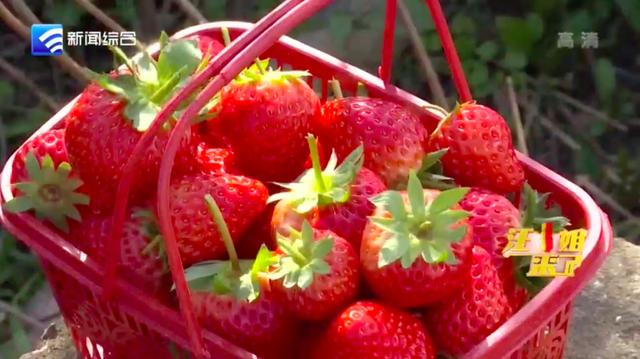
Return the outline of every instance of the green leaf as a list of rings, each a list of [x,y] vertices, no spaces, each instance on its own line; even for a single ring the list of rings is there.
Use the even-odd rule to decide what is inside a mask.
[[[476,32],[476,26],[473,19],[468,16],[458,12],[453,18],[451,24],[452,31],[454,34],[467,35],[474,35]],[[464,37],[458,37],[457,41]]]
[[[312,256],[316,259],[321,259],[327,256],[331,251],[333,247],[334,241],[332,237],[328,237],[323,239],[315,241],[312,251]]]
[[[371,200],[376,206],[380,206],[390,212],[394,219],[401,221],[406,220],[407,214],[401,194],[397,191],[386,191],[379,194],[372,199]]]
[[[212,289],[214,277],[220,273],[228,264],[223,261],[205,261],[191,266],[185,269],[185,278],[190,288],[195,291],[208,291]]]
[[[159,80],[162,81],[170,78],[175,72],[179,71],[184,67],[186,68],[185,73],[188,74],[192,74],[195,70],[202,59],[203,56],[194,40],[178,40],[168,44],[158,58],[158,72]]]
[[[116,77],[113,77],[106,74],[97,74],[97,77],[94,77],[94,81],[101,87],[108,91],[124,97],[129,98],[134,97],[137,90],[137,85],[135,79],[132,75],[120,75]]]
[[[441,192],[432,202],[429,207],[429,214],[435,214],[440,213],[451,208],[453,206],[459,203],[469,191],[469,188],[462,187],[458,187]]]
[[[504,59],[502,61],[503,65],[508,68],[512,70],[518,70],[522,69],[526,66],[528,61],[526,56],[523,52],[509,50],[505,55]]]
[[[421,249],[420,247],[421,241],[416,239],[412,239],[409,243],[409,249],[402,255],[401,260],[401,264],[402,268],[407,269],[414,263],[417,258],[421,253]]]
[[[398,224],[398,222],[393,220],[392,218],[385,218],[371,217],[370,216],[369,221],[383,230],[390,233],[399,233],[399,229],[397,228]]]
[[[317,259],[313,259],[309,264],[310,268],[312,268],[313,272],[322,275],[328,274],[330,272],[330,268],[327,262],[323,260]]]
[[[609,59],[605,58],[600,58],[595,63],[594,70],[594,78],[597,91],[601,101],[605,104],[611,103],[616,86],[615,68]]]
[[[518,17],[502,16],[498,16],[496,19],[496,26],[501,39],[509,50],[512,51],[522,52],[525,56],[530,53],[534,44],[540,37],[542,33],[541,25],[538,18],[537,20],[534,16],[529,19],[523,19]]]
[[[498,48],[497,44],[493,41],[488,41],[483,43],[478,47],[476,49],[476,53],[480,58],[481,59],[486,62],[494,59],[498,52]]]
[[[381,268],[396,261],[396,260],[400,259],[409,248],[409,242],[408,238],[403,238],[399,235],[394,235],[389,238],[384,242],[379,254],[378,263],[378,267]]]
[[[13,101],[14,92],[14,88],[11,84],[10,82],[4,80],[0,80],[0,98],[10,103]]]
[[[534,13],[529,13],[526,18],[530,31],[534,40],[538,40],[542,37],[544,30],[544,22],[542,18],[538,14]]]
[[[589,12],[585,9],[582,9],[568,13],[568,17],[567,17],[563,26],[563,31],[570,32],[578,35],[582,32],[592,31],[594,27],[593,21]]]
[[[448,148],[444,148],[439,150],[428,153],[423,159],[421,167],[421,171],[426,170],[427,170],[433,166],[440,161],[441,158],[445,155],[448,150]]]
[[[34,207],[33,201],[29,197],[25,196],[18,196],[3,204],[3,208],[7,211],[11,213],[18,213],[27,211],[33,209]]]
[[[471,70],[469,74],[468,79],[470,83],[474,88],[480,86],[489,81],[489,72],[487,67],[484,63],[480,62],[472,62]]]
[[[143,98],[139,98],[136,102],[130,103],[126,106],[125,111],[125,116],[131,120],[133,127],[142,132],[147,130],[156,117],[160,110],[159,106]]]
[[[426,213],[425,210],[425,206],[424,191],[422,185],[415,172],[411,171],[409,177],[407,188],[407,192],[409,199],[413,216],[419,220],[424,218]]]
[[[297,280],[297,286],[302,289],[304,289],[310,286],[313,281],[313,272],[312,270],[308,265],[300,270]]]
[[[58,23],[62,24],[66,27],[75,27],[81,24],[82,19],[86,12],[84,11],[73,2],[60,1],[56,1],[55,4],[52,2],[45,2],[45,8],[42,12],[44,18],[51,23]]]
[[[621,13],[626,19],[636,33],[640,33],[640,3],[635,0],[615,0],[615,2],[619,8]]]
[[[154,85],[158,84],[158,76],[156,64],[149,54],[145,53],[135,62],[135,64],[139,77],[139,79],[146,83]]]

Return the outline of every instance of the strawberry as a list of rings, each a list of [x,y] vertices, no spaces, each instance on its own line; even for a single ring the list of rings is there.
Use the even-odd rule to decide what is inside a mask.
[[[459,105],[446,117],[439,123],[437,129],[432,133],[429,145],[434,150],[449,148],[441,160],[445,175],[453,177],[459,185],[479,187],[491,190],[499,194],[503,194],[520,190],[525,180],[523,167],[517,158],[512,143],[511,132],[506,122],[498,113],[487,107],[471,102]]]
[[[532,278],[526,278],[522,272],[528,269],[528,259],[515,257],[507,258],[502,254],[508,240],[507,238],[509,230],[513,228],[536,228],[539,232],[541,223],[554,223],[558,230],[564,227],[569,222],[566,218],[559,216],[552,210],[545,210],[547,195],[539,195],[525,182],[524,191],[525,206],[526,210],[522,213],[506,198],[500,195],[484,189],[474,188],[465,196],[461,203],[461,207],[470,213],[469,224],[473,229],[472,243],[481,247],[488,252],[503,284],[505,293],[514,312],[518,310],[526,302],[528,294],[532,295],[538,292],[546,283],[545,281],[537,282]],[[534,243],[539,244],[541,240],[533,240]]]
[[[12,170],[12,183],[15,189],[15,197],[3,205],[8,212],[17,213],[33,210],[38,219],[45,219],[59,229],[66,232],[69,228],[68,218],[74,219],[76,223],[81,221],[81,210],[86,211],[90,199],[86,192],[86,188],[78,177],[76,172],[67,161],[67,153],[64,144],[64,130],[52,130],[36,136],[24,144],[15,155]]]
[[[204,34],[200,34],[189,37],[189,39],[195,40],[201,53],[204,57],[208,57],[211,59],[213,58],[224,49],[225,46],[222,43],[211,36]]]
[[[196,161],[200,171],[205,174],[218,174],[222,173],[235,174],[240,174],[240,172],[237,168],[236,160],[233,151],[228,148],[223,148],[209,147],[206,143],[202,142],[196,147]]]
[[[430,337],[418,319],[409,313],[371,301],[358,301],[347,308],[336,318],[331,322],[314,347],[311,359],[322,359],[326,358],[337,359],[367,358],[376,359],[396,358],[411,359],[436,359],[436,353]]]
[[[289,238],[278,234],[278,263],[274,266],[275,270],[270,274],[272,291],[277,299],[293,314],[299,319],[320,321],[329,318],[340,310],[356,296],[359,282],[359,264],[357,254],[349,243],[344,239],[329,231],[313,229],[308,221],[304,221],[301,232],[292,230]]]
[[[467,278],[463,280],[464,285],[462,290],[452,296],[448,300],[428,309],[425,320],[436,345],[439,350],[455,356],[464,354],[485,338],[509,318],[512,312],[491,257],[482,247],[474,246],[472,251],[471,268]]]
[[[124,70],[108,75],[94,75],[95,80],[87,86],[67,117],[65,140],[70,162],[93,192],[109,194],[93,205],[103,210],[109,210],[113,204],[113,194],[116,190],[123,168],[129,159],[136,144],[156,116],[162,106],[196,70],[203,60],[194,40],[180,40],[169,43],[165,34],[161,39],[162,48],[157,60],[145,55],[134,61],[129,59],[119,49],[113,50],[127,66],[128,70]],[[155,138],[153,143],[138,163],[136,175],[133,182],[131,192],[133,200],[141,200],[151,191],[155,189],[160,160],[169,135],[169,128],[164,128]],[[189,144],[189,133],[184,138],[178,157],[177,166],[174,172],[180,173],[181,164],[180,159],[188,159],[192,157]]]
[[[195,173],[173,179],[170,187],[169,200],[172,221],[183,263],[187,265],[201,261],[221,258],[225,253],[223,243],[212,219],[207,213],[205,205],[202,199],[206,194],[211,194],[219,202],[232,236],[236,240],[240,238],[243,233],[265,208],[268,195],[267,189],[261,182],[247,177],[224,174],[207,174]]]
[[[396,306],[407,308],[424,306],[445,299],[461,287],[462,279],[468,274],[472,231],[467,225],[467,212],[461,210],[457,204],[467,192],[468,188],[456,188],[441,192],[436,190],[422,189],[416,174],[411,171],[406,192],[391,191],[383,192],[372,200],[378,207],[364,230],[360,252],[360,257],[364,276],[371,290],[381,298]]]
[[[67,150],[64,141],[64,137],[65,133],[64,129],[53,129],[40,134],[25,142],[17,151],[14,158],[12,169],[12,182],[17,182],[24,181],[29,179],[26,166],[25,161],[29,152],[33,152],[38,162],[42,162],[43,158],[48,155],[52,159],[54,166],[58,166],[63,162],[68,162]]]
[[[272,223],[272,231],[287,235],[289,228],[300,229],[303,220],[309,220],[314,228],[329,230],[350,242],[354,248],[359,249],[363,230],[367,221],[367,216],[371,215],[375,207],[368,199],[387,189],[380,179],[371,171],[362,167],[363,161],[363,152],[362,145],[355,149],[340,165],[336,167],[337,158],[334,152],[331,156],[329,162],[324,170],[320,170],[320,162],[315,138],[310,134],[307,138],[309,143],[313,168],[306,171],[300,176],[297,182],[281,185],[290,191],[273,194],[268,201],[279,201],[275,208]]]
[[[219,119],[222,129],[230,142],[243,172],[262,181],[291,181],[302,171],[304,163],[308,155],[305,139],[306,134],[311,132],[313,119],[318,116],[320,109],[320,100],[312,89],[300,77],[310,75],[303,71],[285,71],[265,69],[269,60],[264,60],[243,71],[238,77],[221,90]]]
[[[356,148],[363,143],[364,149],[364,166],[378,175],[389,188],[405,183],[410,170],[418,170],[425,154],[423,147],[428,135],[419,118],[408,110],[394,103],[380,99],[361,97],[351,97],[349,98],[339,98],[325,103],[322,108],[322,115],[317,122],[318,134],[326,151],[335,150],[339,159],[344,159]]]
[[[136,207],[130,210],[127,219],[124,224],[121,246],[121,257],[119,261],[120,273],[127,273],[126,278],[143,291],[161,299],[168,299],[170,284],[170,277],[165,256],[163,251],[162,242],[155,218],[149,209]],[[105,247],[112,229],[112,221],[110,217],[97,214],[91,214],[80,224],[72,226],[70,233],[67,237],[69,241],[96,261],[105,262]]]
[[[460,203],[461,207],[470,213],[469,224],[472,228],[473,235],[472,240],[473,244],[481,247],[488,252],[495,267],[513,310],[516,311],[523,305],[527,298],[526,291],[516,283],[514,275],[514,266],[511,258],[504,258],[503,251],[506,245],[509,228],[522,228],[519,211],[507,198],[487,190],[477,188],[473,188]]]
[[[229,257],[229,261],[211,261],[200,263],[186,269],[186,273],[192,293],[192,299],[196,316],[203,326],[224,338],[262,358],[288,358],[293,350],[291,343],[295,342],[296,322],[285,312],[285,308],[271,297],[270,293],[264,290],[268,281],[266,277],[268,269],[274,262],[274,257],[266,247],[262,247],[254,260],[239,260],[235,250],[229,229],[226,225],[220,209],[211,195],[205,195],[205,202],[208,210],[216,224]]]

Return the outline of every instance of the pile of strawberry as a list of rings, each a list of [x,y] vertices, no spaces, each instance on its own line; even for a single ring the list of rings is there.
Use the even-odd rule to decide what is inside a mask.
[[[308,72],[271,70],[268,60],[258,60],[222,89],[183,138],[172,175],[169,197],[172,222],[199,321],[206,328],[264,358],[434,358],[438,351],[455,357],[468,351],[518,311],[538,287],[521,279],[524,265],[502,255],[509,228],[538,226],[545,221],[545,197],[538,197],[525,182],[525,174],[513,150],[510,130],[498,112],[474,103],[459,104],[431,133],[414,112],[386,100],[366,97],[342,97],[336,82],[334,99],[323,104],[304,79]],[[17,151],[13,167],[15,198],[4,206],[13,212],[30,211],[98,262],[105,262],[104,250],[112,230],[111,215],[119,179],[132,150],[164,104],[224,46],[206,35],[184,40],[161,39],[162,49],[156,58],[145,55],[133,60],[113,49],[126,66],[107,75],[96,75],[67,115],[64,126],[36,136]],[[156,138],[135,170],[128,218],[123,229],[120,269],[132,283],[170,305],[176,305],[161,236],[157,225],[155,192],[162,155],[174,121],[169,122]],[[526,213],[515,207],[505,195],[524,191]]]

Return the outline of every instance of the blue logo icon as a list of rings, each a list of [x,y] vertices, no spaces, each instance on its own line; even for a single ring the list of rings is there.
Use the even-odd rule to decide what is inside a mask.
[[[34,24],[31,28],[31,52],[33,56],[60,56],[63,52],[63,26],[60,24]]]

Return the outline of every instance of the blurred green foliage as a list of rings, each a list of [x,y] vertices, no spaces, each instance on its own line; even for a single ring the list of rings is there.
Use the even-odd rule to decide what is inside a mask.
[[[612,211],[618,234],[633,240],[640,235],[640,201],[640,148],[636,142],[640,133],[639,97],[640,81],[640,50],[636,45],[640,37],[640,0],[513,0],[452,0],[443,2],[454,39],[475,98],[498,109],[510,122],[514,119],[505,97],[505,78],[512,77],[517,92],[531,156],[569,177],[584,175],[609,198],[598,197],[611,210],[611,200],[622,206],[628,212]],[[351,0],[337,2],[299,27],[293,35],[302,39],[316,39],[309,34],[324,34],[325,40],[313,44],[374,72],[377,65],[377,55],[384,22],[384,0]],[[0,77],[0,155],[3,159],[52,114],[30,93],[6,77]],[[2,232],[0,243],[0,300],[20,307],[43,281],[36,262],[26,249]],[[20,68],[60,103],[65,103],[81,90],[76,83],[45,59],[30,57],[28,45],[1,26],[3,57]],[[171,33],[193,23],[172,1],[151,1],[159,10],[152,16],[142,16],[137,7],[145,1],[118,0],[96,1],[97,5],[126,28],[136,30],[141,38],[150,39],[158,34],[144,34],[145,23],[154,20],[159,28]],[[437,36],[423,0],[404,0],[409,10],[452,105],[455,101],[455,94]],[[401,22],[398,22],[393,82],[427,100],[431,97]],[[255,21],[277,5],[280,0],[195,0],[194,3],[209,20],[239,19]],[[68,29],[105,29],[73,0],[34,0],[27,3],[43,21],[62,23]],[[24,326],[11,315],[0,315],[0,356],[11,358],[29,346]],[[112,63],[107,51],[101,48],[74,48],[69,51],[78,61],[98,70],[108,70]],[[582,49],[582,32],[598,34],[598,48]],[[574,48],[558,47],[559,32],[573,32]],[[578,149],[559,138],[559,131],[577,144]],[[544,117],[554,127],[541,126]]]

